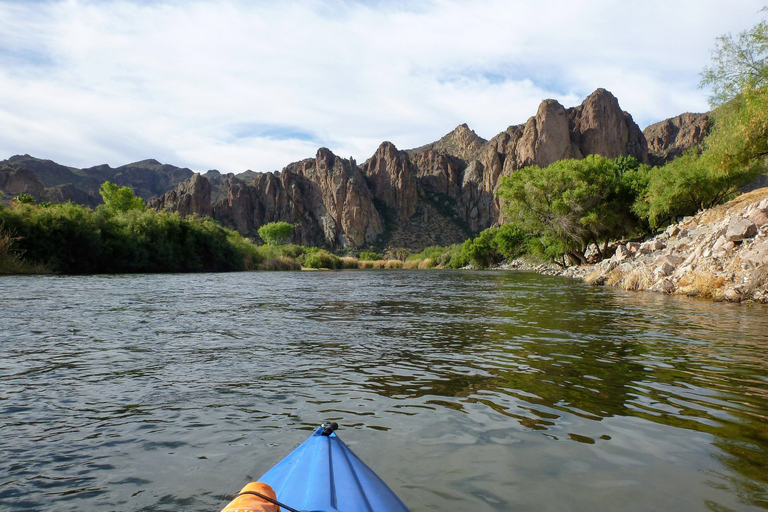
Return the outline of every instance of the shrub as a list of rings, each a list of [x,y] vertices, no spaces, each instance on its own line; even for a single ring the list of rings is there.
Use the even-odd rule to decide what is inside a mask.
[[[362,251],[364,252],[360,252],[359,257],[360,260],[370,261],[374,261],[381,260],[383,259],[382,255],[375,252],[369,251]]]
[[[283,245],[293,232],[293,226],[286,222],[271,222],[261,226],[258,230],[258,234],[266,244],[271,246],[278,245]]]
[[[306,253],[303,258],[302,265],[307,268],[322,269],[336,269],[341,268],[342,263],[339,257],[323,250],[317,250],[317,251]]]

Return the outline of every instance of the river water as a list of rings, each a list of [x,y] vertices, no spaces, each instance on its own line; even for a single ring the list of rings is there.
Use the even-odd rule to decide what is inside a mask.
[[[341,423],[340,437],[389,484],[412,511],[692,511],[763,510],[768,508],[768,313],[767,309],[644,293],[625,293],[565,279],[512,272],[418,271],[347,271],[115,276],[17,276],[0,278],[0,509],[78,511],[218,511],[246,482],[256,479],[328,418]]]

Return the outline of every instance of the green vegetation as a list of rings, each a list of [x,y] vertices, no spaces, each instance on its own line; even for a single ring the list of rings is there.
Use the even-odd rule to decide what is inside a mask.
[[[730,34],[726,34],[717,38],[715,48],[712,53],[713,65],[702,72],[702,86],[712,86],[712,95],[709,99],[713,105],[723,105],[746,90],[758,89],[768,85],[768,25],[764,20],[754,27],[739,34],[736,39]]]
[[[519,226],[513,240],[527,238],[529,251],[543,259],[553,261],[563,265],[567,263],[577,264],[587,262],[584,254],[589,243],[606,245],[609,240],[631,233],[643,224],[631,208],[638,190],[645,182],[648,167],[629,157],[610,159],[597,155],[591,155],[581,160],[562,160],[543,168],[535,166],[526,167],[500,180],[498,195],[506,201],[504,211],[508,218]]]
[[[181,218],[178,214],[159,213],[152,210],[130,209],[120,214],[105,206],[95,210],[72,203],[65,203],[44,208],[28,204],[17,204],[13,208],[0,210],[0,221],[13,236],[16,246],[26,261],[41,264],[55,272],[72,273],[157,272],[227,271],[249,268],[263,260],[257,248],[233,231],[225,229],[211,219],[194,217]]]
[[[30,195],[22,193],[23,194],[19,194],[13,198],[13,201],[20,204],[35,204],[36,200]]]
[[[286,222],[272,222],[262,225],[258,230],[258,234],[265,243],[270,246],[283,245],[293,232],[293,226]]]
[[[142,198],[134,196],[133,190],[127,186],[119,187],[115,184],[107,181],[101,185],[99,192],[104,202],[105,207],[113,213],[124,213],[133,210],[144,210],[146,206]]]
[[[359,258],[360,260],[371,261],[376,261],[384,259],[382,258],[384,257],[380,254],[372,251],[364,251],[359,253]]]
[[[738,194],[739,188],[755,179],[757,175],[766,172],[765,158],[768,154],[768,24],[764,20],[751,29],[742,33],[735,40],[730,34],[719,37],[713,56],[714,65],[702,73],[702,86],[713,86],[711,102],[718,107],[713,113],[714,126],[701,151],[692,150],[683,156],[650,172],[648,186],[635,205],[635,211],[648,220],[652,227],[661,226],[678,216],[691,215],[731,199]]]

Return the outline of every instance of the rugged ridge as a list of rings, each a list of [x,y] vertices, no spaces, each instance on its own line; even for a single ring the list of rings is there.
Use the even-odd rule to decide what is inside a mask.
[[[693,147],[699,147],[711,129],[711,119],[708,113],[685,113],[648,126],[643,132],[646,138],[651,162],[655,165],[661,165],[679,156],[685,151]]]
[[[613,95],[604,89],[598,89],[576,107],[565,108],[556,100],[543,100],[535,115],[522,124],[512,126],[486,141],[463,123],[434,143],[404,151],[385,141],[363,165],[334,155],[329,149],[321,148],[314,157],[289,164],[281,172],[224,174],[212,169],[203,175],[148,159],[113,169],[105,164],[87,169],[75,169],[25,155],[0,162],[0,188],[9,196],[25,191],[37,199],[58,202],[69,200],[91,205],[99,204],[98,187],[106,180],[131,187],[153,207],[188,214],[208,215],[244,234],[256,237],[258,228],[266,222],[285,221],[294,224],[293,242],[335,248],[402,247],[418,250],[428,245],[460,242],[471,235],[500,222],[500,205],[495,193],[500,179],[527,165],[545,166],[564,158],[581,158],[594,153],[608,157],[631,156],[649,163],[649,143],[653,158],[662,153],[670,155],[700,141],[704,134],[703,121],[688,113],[646,129],[650,142]]]

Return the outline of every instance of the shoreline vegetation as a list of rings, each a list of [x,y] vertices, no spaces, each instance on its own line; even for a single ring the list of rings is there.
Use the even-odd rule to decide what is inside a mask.
[[[500,179],[496,191],[504,221],[459,244],[447,247],[432,246],[412,255],[404,248],[387,248],[384,254],[352,247],[341,256],[324,249],[289,244],[293,226],[285,222],[268,223],[258,228],[262,246],[209,218],[152,210],[129,188],[105,182],[100,191],[104,204],[93,209],[72,203],[36,205],[33,198],[22,193],[11,200],[11,207],[0,205],[0,274],[56,272],[69,274],[262,270],[341,269],[519,268],[580,278],[592,283],[617,286],[627,290],[649,290],[734,301],[768,301],[768,187],[746,204],[740,190],[768,171],[768,24],[764,20],[735,38],[729,35],[719,37],[713,55],[714,66],[702,72],[702,86],[712,86],[712,127],[704,142],[661,166],[652,167],[631,157],[607,158],[593,153],[581,159],[559,160],[545,167],[525,166]]]

